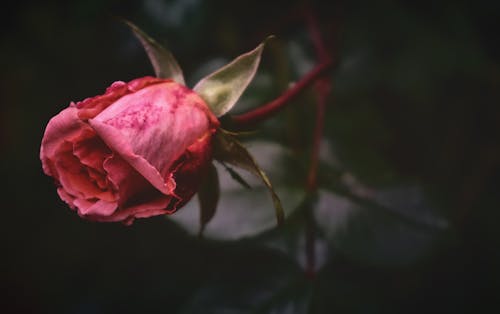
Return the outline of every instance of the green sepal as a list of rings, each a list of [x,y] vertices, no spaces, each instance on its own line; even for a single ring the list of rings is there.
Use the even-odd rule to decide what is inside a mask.
[[[236,103],[253,78],[256,72],[260,62],[262,52],[266,41],[273,36],[270,36],[253,50],[239,56],[231,62],[200,80],[193,89],[197,93],[205,100],[212,111],[218,117],[223,115],[229,111]]]
[[[233,180],[234,180],[240,184],[242,186],[247,189],[251,189],[251,187],[249,183],[247,183],[245,179],[243,179],[239,173],[225,163],[224,162],[220,162],[229,174]]]
[[[218,175],[215,166],[211,163],[208,169],[205,177],[202,182],[197,194],[198,196],[200,211],[200,223],[199,236],[201,237],[205,228],[205,227],[215,214],[220,194],[220,188]]]
[[[181,84],[185,85],[185,83],[182,71],[178,63],[171,52],[166,49],[130,21],[124,20],[124,21],[131,29],[143,46],[154,69],[156,77],[161,78],[172,79]]]
[[[275,210],[277,222],[278,225],[282,225],[284,221],[284,211],[282,207],[281,202],[272,185],[269,179],[262,169],[258,165],[255,160],[244,146],[233,136],[227,133],[221,132],[220,131],[216,133],[214,143],[214,158],[219,161],[228,163],[245,170],[251,173],[260,179],[268,189],[272,198]]]

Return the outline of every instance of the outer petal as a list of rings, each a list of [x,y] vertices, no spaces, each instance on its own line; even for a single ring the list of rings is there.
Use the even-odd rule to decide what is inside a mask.
[[[185,87],[174,82],[167,81],[163,83],[149,86],[129,95],[124,96],[108,107],[97,116],[89,121],[92,126],[107,145],[117,152],[155,187],[164,194],[171,194],[175,188],[175,184],[169,173],[171,166],[197,138],[201,137],[207,130],[214,128],[212,116],[207,113],[208,109],[199,96]]]
[[[170,201],[170,197],[162,195],[156,199],[151,200],[143,204],[139,204],[135,206],[116,211],[113,215],[107,216],[88,216],[87,218],[95,221],[106,222],[113,222],[122,221],[127,225],[132,223],[135,218],[143,218],[166,214],[169,212],[165,208],[167,207]]]
[[[174,175],[177,185],[175,192],[175,194],[179,199],[173,201],[170,205],[170,213],[174,212],[189,201],[197,191],[211,158],[212,148],[211,150],[212,132],[208,130],[204,135],[199,138],[187,148],[185,155],[178,161],[178,165],[174,171]]]
[[[77,114],[78,110],[74,106],[70,106],[62,111],[50,120],[46,128],[42,141],[40,152],[40,158],[42,162],[42,166],[44,171],[47,175],[57,177],[57,175],[54,171],[53,167],[51,163],[60,147],[64,142],[75,138],[79,136],[84,128],[89,127],[85,123],[81,122]]]
[[[150,199],[154,199],[160,196],[167,197],[151,185],[152,184],[139,173],[118,155],[114,154],[104,162],[104,169],[108,174],[108,178],[116,188],[118,192],[120,207],[123,208],[134,206],[139,203],[147,203]]]
[[[129,138],[118,130],[102,122],[93,120],[89,120],[90,123],[95,130],[112,149],[120,154],[122,158],[126,161],[145,178],[157,189],[166,195],[171,194],[175,187],[175,183],[172,178],[165,179],[155,167],[149,163],[147,159],[135,153],[130,141],[135,139]]]
[[[123,221],[128,225],[136,218],[148,217],[168,213],[166,209],[171,200],[172,196],[163,194],[155,188],[140,174],[119,156],[115,154],[109,158],[104,163],[104,168],[108,174],[108,178],[118,190],[120,203],[120,209],[108,216],[89,216],[88,218],[98,221]]]
[[[166,81],[162,79],[151,77],[143,77],[134,80],[128,83],[125,83],[120,81],[114,82],[111,86],[107,88],[105,94],[88,98],[76,104],[76,106],[79,110],[78,115],[80,119],[85,120],[95,117],[97,115],[113,103],[122,97],[150,85],[151,85]]]

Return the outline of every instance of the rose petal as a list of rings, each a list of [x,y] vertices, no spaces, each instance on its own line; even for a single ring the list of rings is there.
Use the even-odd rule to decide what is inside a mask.
[[[113,153],[105,144],[105,143],[96,136],[92,136],[85,140],[81,140],[74,144],[73,149],[73,153],[79,160],[82,164],[98,171],[103,172],[103,164],[105,159]]]
[[[136,91],[149,85],[156,84],[165,80],[153,77],[143,77],[134,80],[128,83],[125,83],[121,81],[114,82],[111,86],[107,88],[105,94],[88,98],[76,104],[76,106],[79,110],[78,115],[80,119],[85,120],[93,118],[121,97],[128,94]]]
[[[84,199],[75,199],[74,202],[75,205],[78,209],[78,214],[81,216],[98,216],[105,217],[110,216],[114,213],[118,206],[116,202],[108,202],[100,199],[93,201],[88,200]]]
[[[157,189],[139,173],[118,155],[114,154],[106,159],[103,165],[104,169],[108,174],[108,178],[115,187],[119,194],[120,206],[126,206],[128,204],[150,198],[156,198],[162,195]]]
[[[74,204],[75,197],[74,197],[67,193],[64,189],[60,187],[60,188],[57,189],[57,192],[59,196],[63,201],[67,203],[70,208],[75,209],[76,209],[76,206]]]
[[[42,142],[40,152],[40,158],[42,162],[42,168],[47,175],[57,177],[53,172],[53,167],[51,166],[51,162],[55,157],[57,152],[62,144],[66,141],[76,137],[81,133],[82,128],[89,127],[78,119],[77,110],[75,107],[71,106],[62,111],[50,120],[46,128]]]
[[[102,222],[110,222],[123,221],[127,224],[131,224],[135,218],[142,218],[169,213],[165,209],[168,205],[170,201],[171,197],[167,196],[162,196],[158,198],[139,205],[116,211],[113,215],[109,216],[88,216],[86,217],[92,220]]]
[[[168,82],[150,86],[123,97],[110,106],[89,122],[106,144],[116,151],[154,186],[164,194],[171,194],[175,188],[175,182],[167,176],[172,164],[185,150],[192,143],[210,128],[209,119],[204,108],[205,104],[198,96],[183,86],[173,82]]]
[[[165,180],[157,169],[141,156],[135,154],[128,139],[118,130],[99,121],[93,119],[88,121],[96,131],[111,148],[120,154],[123,159],[125,160],[145,178],[157,189],[166,195],[171,194],[175,187],[175,182],[170,178],[169,180]]]
[[[178,162],[173,172],[177,187],[174,191],[179,200],[172,202],[169,206],[172,213],[174,212],[188,202],[197,191],[211,158],[211,142],[212,138],[209,130],[204,135],[199,138],[186,149],[186,152]]]

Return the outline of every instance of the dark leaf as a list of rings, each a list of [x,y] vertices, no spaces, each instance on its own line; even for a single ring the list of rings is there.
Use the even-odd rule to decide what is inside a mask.
[[[239,173],[235,171],[235,170],[228,166],[223,162],[221,162],[221,163],[226,170],[230,175],[232,179],[239,183],[244,187],[248,189],[251,189],[251,187]]]
[[[247,150],[236,138],[228,134],[218,131],[215,137],[214,152],[214,158],[221,161],[229,163],[246,170],[251,173],[260,178],[261,180],[266,186],[271,194],[273,201],[278,225],[281,225],[284,221],[284,212],[279,198],[275,192],[273,187],[268,177],[257,164],[254,159]]]
[[[260,313],[269,313],[284,314],[288,313],[305,314],[310,303],[312,288],[298,266],[280,254],[263,253],[262,251],[257,250],[250,253],[245,253],[245,257],[238,256],[234,257],[226,256],[222,265],[211,269],[211,278],[204,282],[201,286],[181,310],[180,313],[187,314],[209,314],[230,313],[237,314]],[[244,250],[249,251],[248,246]],[[228,263],[232,267],[227,267]]]
[[[255,158],[257,162],[273,180],[273,185],[282,202],[287,219],[280,231],[276,230],[275,213],[272,209],[272,198],[265,185],[261,184],[261,179],[246,171],[238,171],[238,175],[253,188],[248,189],[232,178],[229,172],[218,162],[214,164],[217,169],[220,183],[221,193],[215,216],[207,225],[203,233],[203,238],[226,241],[231,241],[252,238],[270,232],[274,229],[277,233],[281,233],[292,220],[304,196],[303,182],[295,177],[296,173],[292,173],[286,169],[295,169],[296,172],[299,167],[298,162],[285,147],[276,143],[263,141],[252,141],[247,143],[249,151]],[[181,226],[192,235],[196,235],[199,230],[199,210],[198,201],[192,200],[183,209],[166,217]],[[275,165],[283,165],[288,167],[279,167]]]
[[[213,164],[210,165],[205,178],[202,183],[198,192],[198,197],[200,208],[200,224],[199,235],[201,236],[204,230],[206,225],[213,217],[215,213],[219,199],[220,191],[219,181],[217,171]]]
[[[317,223],[322,233],[331,245],[348,257],[361,262],[382,266],[408,265],[415,262],[429,254],[438,242],[445,235],[449,228],[447,222],[438,215],[420,190],[414,187],[407,188],[401,187],[374,190],[372,198],[363,198],[354,196],[350,194],[335,194],[325,190],[320,190],[318,205],[314,212]]]

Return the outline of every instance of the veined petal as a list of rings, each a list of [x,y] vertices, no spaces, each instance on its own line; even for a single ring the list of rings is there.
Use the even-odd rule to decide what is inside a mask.
[[[171,194],[176,185],[169,177],[169,170],[175,160],[183,154],[186,149],[209,129],[213,127],[213,122],[207,114],[208,109],[199,96],[178,83],[172,82],[167,82],[160,84],[155,84],[123,97],[110,106],[89,122],[105,143],[118,153],[153,185],[164,194]]]
[[[165,180],[158,170],[147,160],[141,156],[135,153],[128,137],[117,129],[105,123],[93,119],[89,121],[92,126],[101,137],[107,145],[120,154],[123,159],[125,160],[156,188],[164,194],[171,194],[175,188],[175,182],[172,180]]]

